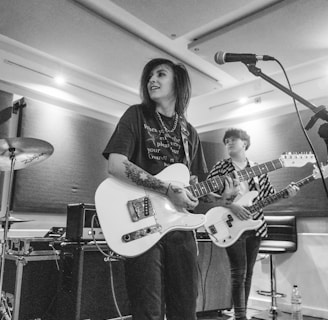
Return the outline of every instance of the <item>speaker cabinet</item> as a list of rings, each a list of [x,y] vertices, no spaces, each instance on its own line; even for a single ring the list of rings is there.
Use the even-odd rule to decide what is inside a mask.
[[[82,320],[86,319],[95,320],[113,319],[120,317],[116,309],[114,299],[116,299],[121,315],[124,316],[129,315],[130,308],[125,287],[124,265],[123,261],[117,260],[111,262],[111,267],[109,262],[104,261],[104,256],[95,245],[65,244],[61,251],[61,272],[59,284],[58,313],[58,319],[73,320]],[[108,253],[108,247],[101,244],[100,249]],[[111,281],[115,287],[112,291]]]
[[[231,296],[231,282],[229,261],[225,249],[216,246],[210,241],[198,241],[199,253],[198,259],[199,275],[198,288],[197,311],[198,313],[216,310],[220,310],[231,309],[232,305]]]
[[[54,254],[49,256],[41,255],[27,256],[9,255],[5,255],[5,261],[3,285],[3,290],[4,296],[8,304],[12,309],[12,320],[27,320],[31,319],[56,320],[54,314],[56,305],[55,301],[57,296],[57,285],[59,277],[59,273],[58,264],[59,256]]]

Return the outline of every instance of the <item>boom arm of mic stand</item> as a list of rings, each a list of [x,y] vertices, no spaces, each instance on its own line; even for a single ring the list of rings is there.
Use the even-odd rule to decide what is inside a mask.
[[[295,99],[313,111],[316,115],[312,116],[310,120],[304,129],[308,130],[312,127],[319,118],[323,120],[328,121],[328,113],[325,107],[326,106],[323,106],[317,107],[309,102],[286,87],[285,87],[273,79],[263,73],[262,73],[261,69],[257,68],[254,64],[246,64],[245,62],[245,64],[250,72],[256,76],[260,77],[279,89]]]
[[[328,121],[328,115],[327,111],[324,106],[317,107],[285,87],[268,76],[262,73],[261,69],[257,68],[254,64],[246,64],[245,62],[245,64],[250,72],[254,74],[256,76],[258,76],[262,78],[290,96],[312,110],[315,114],[310,120],[306,127],[306,130],[310,129],[319,118]],[[322,172],[320,170],[322,178],[324,187],[328,198],[328,192]],[[320,165],[317,160],[317,163],[320,169]],[[328,143],[327,145],[327,151],[328,149]]]

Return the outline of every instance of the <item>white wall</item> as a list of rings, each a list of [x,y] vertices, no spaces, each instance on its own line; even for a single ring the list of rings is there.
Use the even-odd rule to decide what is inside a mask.
[[[298,249],[295,253],[277,254],[275,257],[277,285],[277,291],[288,295],[284,298],[278,298],[278,308],[282,311],[290,312],[290,296],[293,284],[298,284],[303,300],[303,314],[328,319],[328,233],[298,233]],[[269,259],[258,260],[255,266],[254,271],[249,307],[269,308],[271,302],[270,297],[266,297],[258,294],[256,290],[270,290],[270,271]]]

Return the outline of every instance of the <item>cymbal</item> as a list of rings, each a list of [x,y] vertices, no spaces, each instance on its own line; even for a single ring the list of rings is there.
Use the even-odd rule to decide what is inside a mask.
[[[17,137],[13,138],[8,138],[0,139],[0,171],[11,171],[11,155],[13,154],[15,158],[14,170],[19,170],[40,162],[48,158],[52,154],[54,150],[53,146],[49,143],[45,141],[33,138]]]
[[[18,222],[28,222],[32,220],[25,220],[13,217],[14,216],[10,216],[8,221],[10,224]],[[0,224],[5,223],[6,219],[6,218],[7,217],[3,216],[1,217],[0,218]]]

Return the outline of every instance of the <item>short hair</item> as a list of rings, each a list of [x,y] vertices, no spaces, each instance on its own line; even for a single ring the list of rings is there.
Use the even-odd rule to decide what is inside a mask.
[[[142,102],[146,107],[153,108],[155,107],[155,102],[151,100],[147,87],[148,82],[150,74],[154,68],[160,65],[165,65],[169,66],[172,70],[174,75],[174,88],[176,99],[175,111],[180,115],[184,117],[186,111],[190,100],[191,94],[191,83],[190,78],[188,72],[186,68],[183,64],[179,63],[175,63],[170,60],[162,58],[151,59],[144,67],[141,77],[140,86],[140,94]]]
[[[233,128],[231,128],[227,130],[226,131],[223,138],[223,143],[226,144],[225,141],[227,139],[231,137],[239,138],[247,143],[246,146],[246,150],[249,148],[250,144],[250,137],[247,133],[247,132],[241,129]]]

